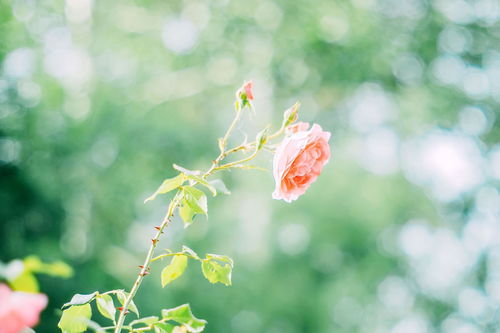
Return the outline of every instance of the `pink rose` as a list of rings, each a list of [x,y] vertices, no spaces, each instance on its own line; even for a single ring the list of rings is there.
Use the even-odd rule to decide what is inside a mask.
[[[40,313],[46,306],[48,301],[46,295],[40,294],[12,291],[5,284],[0,284],[0,333],[19,333],[23,328],[35,326],[38,322]]]
[[[243,87],[245,91],[246,95],[249,100],[253,100],[254,98],[252,90],[253,88],[253,82],[251,81],[249,81],[245,83]]]
[[[307,189],[317,178],[321,172],[324,165],[329,161],[330,155],[330,148],[328,142],[331,135],[329,132],[323,131],[319,125],[313,124],[312,128],[308,130],[310,124],[300,122],[288,127],[287,131],[290,135],[286,137],[277,149],[274,157],[273,166],[273,172],[276,184],[275,190],[273,193],[273,199],[282,199],[288,202],[295,200],[304,193]]]

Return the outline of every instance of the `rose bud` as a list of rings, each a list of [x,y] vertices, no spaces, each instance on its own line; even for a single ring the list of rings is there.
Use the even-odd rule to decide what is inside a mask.
[[[298,116],[298,110],[300,106],[300,104],[301,103],[297,102],[295,104],[284,112],[283,123],[283,125],[285,128],[292,124],[297,120]]]
[[[238,109],[247,105],[251,107],[252,108],[250,101],[254,99],[253,92],[253,82],[251,81],[246,81],[241,88],[239,88],[236,94],[236,108]]]

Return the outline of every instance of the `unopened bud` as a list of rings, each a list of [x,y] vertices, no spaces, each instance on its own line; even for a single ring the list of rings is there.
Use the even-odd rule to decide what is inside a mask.
[[[300,104],[301,103],[297,102],[295,104],[284,112],[283,122],[283,126],[286,127],[294,123],[298,118],[298,110],[300,106]]]
[[[262,149],[262,148],[267,142],[268,137],[269,127],[267,127],[256,135],[256,145],[257,143],[256,149],[258,150]]]
[[[251,81],[246,81],[242,86],[242,87],[237,90],[236,95],[236,106],[235,104],[236,110],[238,110],[247,105],[251,106],[251,105],[250,101],[254,99],[253,92],[253,82]]]
[[[253,92],[253,82],[251,81],[245,81],[243,85],[238,91],[237,93],[237,97],[244,99],[252,100],[254,99]]]

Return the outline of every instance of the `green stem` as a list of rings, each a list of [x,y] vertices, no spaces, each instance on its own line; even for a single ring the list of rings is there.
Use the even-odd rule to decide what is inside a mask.
[[[230,135],[234,129],[236,125],[240,119],[241,113],[241,109],[239,109],[236,111],[236,115],[225,134],[223,138],[223,147],[225,148],[225,146]],[[223,149],[222,150],[221,154],[223,153],[225,149]]]
[[[249,161],[256,157],[259,151],[260,150],[255,150],[254,153],[246,158],[232,162],[222,165],[215,167],[214,170],[215,171],[231,168],[232,167]]]
[[[120,333],[122,328],[127,310],[141,284],[143,279],[148,273],[150,263],[154,253],[156,247],[163,230],[169,223],[173,215],[175,209],[179,203],[180,199],[179,190],[170,204],[166,215],[158,229],[156,234],[153,239],[145,260],[140,272],[129,294],[124,303],[117,322],[114,333]]]

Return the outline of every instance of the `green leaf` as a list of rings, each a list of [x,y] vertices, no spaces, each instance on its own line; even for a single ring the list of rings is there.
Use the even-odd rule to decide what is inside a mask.
[[[220,179],[215,179],[209,182],[216,190],[216,191],[227,195],[231,194],[231,193],[226,186],[224,182]]]
[[[33,273],[42,273],[54,276],[69,277],[73,272],[71,268],[62,262],[56,262],[52,264],[44,264],[37,256],[29,256],[22,261],[18,260],[14,260],[7,265],[2,267],[2,274],[9,282],[13,290],[28,292],[39,292],[39,288],[38,283]]]
[[[92,301],[98,294],[98,292],[97,291],[90,294],[75,294],[69,302],[63,305],[63,308],[68,307],[66,306],[82,305],[86,304]]]
[[[196,214],[202,214],[207,215],[207,200],[206,196],[203,191],[191,186],[182,186],[183,193],[182,191],[183,196],[179,208],[179,214],[182,219],[184,223],[184,227],[186,228],[192,223],[193,219]]]
[[[195,213],[207,215],[208,211],[206,194],[200,190],[191,186],[184,186],[183,189],[184,194],[184,198],[186,202],[192,209]]]
[[[183,274],[187,266],[188,258],[184,255],[175,255],[172,259],[169,265],[164,268],[161,273],[161,279],[162,287],[164,287],[168,284],[175,280]]]
[[[88,328],[88,329],[92,330],[96,333],[106,333],[106,330],[97,323],[89,319],[87,320]]]
[[[74,272],[71,266],[67,265],[65,262],[61,261],[57,261],[50,264],[45,264],[43,269],[43,273],[48,275],[53,276],[64,278],[68,278],[72,276],[73,276]]]
[[[203,173],[199,170],[191,170],[187,169],[175,164],[173,164],[173,168],[181,173],[185,174],[187,176],[198,176],[202,174]]]
[[[139,324],[143,324],[149,326],[159,321],[159,317],[155,316],[148,316],[150,317],[139,318],[141,319],[133,320],[129,325],[131,326]]]
[[[185,199],[183,199],[178,209],[179,213],[180,216],[184,223],[184,228],[188,227],[192,222],[193,218],[195,214],[194,210],[190,206]]]
[[[68,265],[62,261],[56,261],[52,263],[44,263],[36,256],[29,256],[24,259],[24,263],[27,270],[36,273],[41,273],[46,274],[51,276],[55,276],[65,278],[70,278],[73,274],[73,269]]]
[[[86,305],[72,306],[67,309],[63,311],[61,318],[57,326],[62,330],[63,333],[78,333],[87,331],[88,321],[90,318],[92,313],[90,304],[84,304]]]
[[[37,281],[34,275],[25,269],[24,272],[19,275],[12,280],[8,281],[10,285],[13,290],[26,292],[37,293],[39,292],[39,286]]]
[[[159,323],[154,325],[154,332],[157,333],[173,333],[176,326],[166,323]]]
[[[215,254],[206,254],[206,259],[213,259],[228,263],[232,268],[234,265],[233,259],[228,256]]]
[[[204,259],[202,262],[202,271],[206,279],[210,282],[214,284],[220,282],[227,286],[231,286],[231,280],[232,268],[230,264],[221,265],[214,260]]]
[[[190,248],[184,245],[182,247],[182,252],[183,252],[190,255],[195,258],[198,259],[199,259],[199,257],[197,253]]]
[[[108,295],[98,295],[96,299],[97,308],[102,315],[110,319],[114,322],[115,320],[115,316],[116,310],[112,297]]]
[[[38,272],[43,271],[43,267],[44,265],[41,260],[37,256],[33,255],[25,258],[23,261],[26,269],[33,272]]]
[[[178,323],[183,325],[187,328],[189,332],[197,333],[203,331],[207,322],[204,320],[196,318],[192,313],[189,304],[186,304],[170,309],[162,309],[162,317],[167,320],[172,320]]]
[[[204,179],[198,176],[194,175],[187,175],[187,178],[191,180],[195,181],[206,187],[212,194],[214,196],[216,196],[217,192],[214,186],[213,186],[208,182]]]
[[[151,200],[154,200],[158,194],[162,194],[167,193],[179,187],[184,183],[186,179],[185,175],[181,174],[177,176],[169,179],[164,180],[163,182],[153,195],[147,198],[144,202],[145,203]]]
[[[122,306],[123,306],[129,294],[123,290],[119,290],[116,295],[117,295],[117,297]],[[139,312],[137,307],[133,301],[131,301],[128,307],[129,310],[133,312],[139,317]]]

